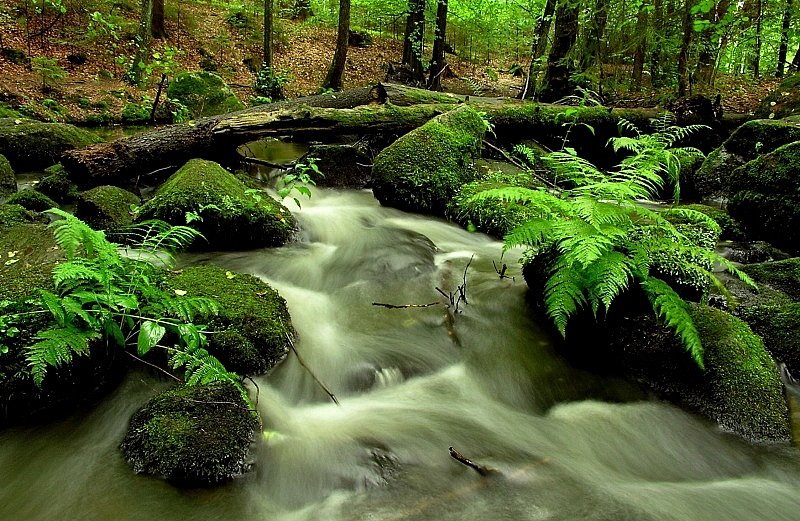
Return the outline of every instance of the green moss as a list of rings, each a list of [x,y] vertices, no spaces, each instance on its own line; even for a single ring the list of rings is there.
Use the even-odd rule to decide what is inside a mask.
[[[469,107],[460,107],[434,119],[403,136],[376,156],[373,167],[373,189],[376,197],[383,204],[407,210],[443,216],[448,204],[463,184],[473,179],[474,173],[471,167],[471,160],[478,152],[486,127],[484,121],[478,113]]]
[[[78,194],[77,184],[72,182],[66,169],[59,163],[49,167],[44,170],[46,176],[42,178],[36,186],[36,190],[49,197],[55,201],[62,204],[67,204],[73,202]]]
[[[60,206],[54,201],[45,195],[35,190],[29,189],[12,194],[6,201],[9,204],[17,204],[31,211],[42,212],[55,207]]]
[[[256,416],[248,410],[248,404],[244,401],[236,387],[229,383],[217,383],[209,385],[188,387],[184,386],[162,393],[151,400],[133,415],[121,447],[126,460],[136,472],[159,476],[182,484],[211,485],[228,480],[249,470],[248,453],[253,435],[259,424]]]
[[[755,439],[789,439],[788,411],[783,392],[783,387],[773,360],[764,348],[762,341],[744,322],[720,310],[698,305],[692,311],[692,317],[703,341],[707,374],[705,378],[710,384],[710,393],[718,402],[709,413],[722,427],[735,432],[745,432]]]
[[[148,122],[150,119],[150,115],[151,107],[130,102],[125,104],[122,110],[121,117],[122,121],[129,123],[140,124]]]
[[[742,269],[759,284],[766,284],[779,291],[783,292],[795,301],[800,301],[800,258],[792,258],[783,260],[746,265]]]
[[[789,76],[782,81],[780,85],[763,100],[756,111],[757,117],[778,119],[797,114],[800,114],[800,74],[795,74]]]
[[[220,359],[229,370],[248,375],[263,374],[285,357],[289,347],[286,333],[294,334],[285,301],[277,292],[264,282],[250,275],[234,274],[216,266],[209,265],[188,268],[167,283],[174,290],[186,291],[188,296],[202,296],[216,299],[220,305],[219,315],[208,318],[210,330],[216,333],[209,335],[209,351]]]
[[[131,212],[131,206],[140,204],[140,198],[132,193],[114,186],[100,186],[78,194],[75,215],[95,229],[110,232],[114,232],[133,223],[133,216]]]
[[[753,331],[761,337],[765,346],[772,355],[774,359],[786,363],[792,373],[796,375],[800,368],[800,301],[790,303],[775,303],[748,307],[738,310],[737,315],[751,327]]]
[[[23,118],[23,115],[19,112],[15,110],[4,104],[0,104],[0,118],[11,118],[18,119]]]
[[[13,170],[9,162],[6,157],[0,154],[0,197],[5,197],[17,191],[16,178]]]
[[[34,213],[17,204],[0,204],[0,229],[18,224],[35,222],[36,218]]]
[[[24,171],[40,169],[57,163],[62,153],[69,149],[78,148],[100,142],[100,138],[91,133],[68,124],[54,123],[44,123],[28,120],[22,120],[7,118],[1,118],[0,123],[0,154],[5,155],[15,169],[19,171]]]
[[[0,300],[17,300],[36,294],[38,288],[53,289],[52,268],[63,259],[63,254],[57,247],[52,233],[43,224],[24,223],[5,228],[0,228],[0,255],[2,259],[0,267]],[[17,260],[17,262],[7,262],[11,260]],[[2,205],[7,207],[12,205]]]
[[[735,220],[724,210],[710,206],[701,204],[687,204],[677,206],[677,208],[684,208],[697,211],[706,215],[715,221],[719,225],[721,230],[720,239],[725,240],[742,240],[744,235],[739,223]]]
[[[176,225],[186,224],[186,212],[194,212],[202,216],[202,220],[190,223],[206,237],[208,247],[216,249],[250,249],[263,246],[276,246],[284,244],[291,236],[295,228],[295,220],[289,211],[281,204],[264,193],[251,192],[243,183],[215,162],[195,159],[188,162],[174,174],[157,190],[154,198],[144,204],[140,211],[140,219],[160,219]]]
[[[193,118],[227,113],[243,109],[244,105],[240,102],[231,89],[225,83],[221,77],[211,72],[202,71],[200,72],[186,72],[178,74],[170,84],[167,92],[168,98],[180,101],[187,106]]]

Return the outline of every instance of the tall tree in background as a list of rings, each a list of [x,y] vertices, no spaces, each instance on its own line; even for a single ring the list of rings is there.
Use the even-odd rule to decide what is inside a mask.
[[[404,39],[402,63],[411,72],[413,84],[420,85],[424,84],[424,73],[422,59],[422,49],[424,34],[426,0],[409,0],[408,11]]]
[[[585,71],[596,64],[601,66],[605,48],[604,38],[608,19],[608,0],[595,0],[595,6],[588,20],[588,28],[584,52],[581,58],[580,69]],[[640,8],[640,14],[645,9]]]
[[[534,84],[536,80],[536,73],[539,63],[540,58],[543,56],[547,46],[550,29],[555,9],[556,0],[547,0],[542,13],[537,19],[534,35],[531,47],[531,57],[523,89],[520,98],[525,99],[530,95],[532,98],[535,94]]]
[[[645,58],[648,44],[648,37],[647,24],[648,19],[645,1],[640,6],[637,18],[635,34],[635,38],[637,42],[634,58],[632,75],[633,83],[633,89],[637,91],[641,88],[643,75]]]
[[[342,90],[342,81],[347,55],[350,20],[350,14],[351,0],[340,0],[339,7],[338,30],[337,35],[336,48],[331,65],[322,86],[323,89]]]
[[[164,12],[165,0],[153,0],[151,27],[151,33],[152,37],[161,39],[167,37],[165,26]]]
[[[428,84],[429,90],[441,90],[441,78],[447,66],[445,58],[445,45],[448,5],[448,0],[437,0],[436,27],[434,39]]]
[[[576,0],[559,0],[556,15],[553,43],[548,58],[547,69],[545,75],[544,86],[540,95],[541,101],[554,101],[571,94],[573,89],[569,80],[573,69],[568,56],[577,39],[580,2]]]
[[[776,77],[782,77],[784,74],[788,51],[789,35],[789,29],[791,24],[792,8],[793,0],[786,0],[785,8],[782,23],[782,25],[776,72]]]
[[[763,15],[764,11],[763,0],[755,0],[752,10],[755,22],[755,30],[754,53],[752,62],[753,74],[755,78],[760,78],[760,67],[762,44],[762,35]]]
[[[273,31],[273,0],[264,0],[264,18],[263,41],[263,48],[262,67],[271,68],[273,64],[273,39],[272,35]]]
[[[667,38],[664,32],[664,4],[663,0],[654,0],[651,46],[650,63],[651,82],[654,87],[661,85],[662,73],[662,47]]]
[[[689,53],[693,31],[692,0],[684,0],[682,19],[682,38],[678,58],[677,68],[678,82],[678,97],[685,97],[689,91],[689,78],[688,69]]]

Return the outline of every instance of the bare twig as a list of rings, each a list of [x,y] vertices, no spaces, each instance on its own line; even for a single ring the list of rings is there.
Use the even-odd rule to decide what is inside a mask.
[[[456,450],[452,447],[449,447],[449,453],[452,458],[461,463],[471,468],[484,477],[499,473],[496,469],[483,465],[481,465],[472,461]]]
[[[515,282],[515,277],[506,275],[508,267],[506,263],[503,263],[501,268],[498,268],[494,260],[492,262],[495,271],[498,275],[500,279],[510,279]]]
[[[384,303],[374,302],[373,301],[372,305],[392,309],[420,308],[424,308],[442,304],[439,302],[434,302],[426,304],[416,304],[396,305]]]
[[[289,343],[291,349],[297,358],[301,366],[311,375],[314,380],[332,400],[336,405],[340,405],[340,404],[336,397],[329,389],[315,374],[306,363],[295,347],[294,342],[290,335],[285,330],[285,335]]]

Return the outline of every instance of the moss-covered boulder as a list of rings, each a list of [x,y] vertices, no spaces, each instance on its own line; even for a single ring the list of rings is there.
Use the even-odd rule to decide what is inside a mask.
[[[68,171],[59,163],[49,167],[44,170],[45,175],[36,186],[37,190],[60,204],[68,204],[74,202],[78,194],[78,189],[76,184],[70,179]]]
[[[0,198],[10,195],[17,191],[16,178],[13,170],[7,158],[0,153]]]
[[[187,212],[194,212],[203,219],[191,222],[191,226],[198,230],[205,236],[207,243],[194,245],[198,247],[206,246],[212,249],[250,249],[265,246],[279,246],[289,240],[295,228],[295,220],[289,211],[281,204],[262,192],[250,189],[233,175],[214,162],[196,159],[189,161],[158,188],[154,197],[141,206],[139,219],[160,219],[176,225],[185,225]]]
[[[365,153],[354,146],[341,144],[328,144],[324,145],[313,145],[305,156],[300,159],[300,163],[307,162],[312,158],[324,177],[314,177],[317,186],[340,188],[363,189],[370,184],[372,173],[370,167],[371,159]]]
[[[18,224],[29,223],[36,221],[38,216],[34,213],[17,204],[0,204],[0,229]]]
[[[410,211],[441,216],[445,215],[447,206],[463,185],[475,178],[472,161],[478,154],[486,125],[479,113],[466,105],[441,115],[403,136],[376,156],[373,167],[373,188],[375,196],[382,204]]]
[[[82,192],[78,195],[75,211],[75,215],[95,229],[113,233],[133,223],[133,214],[131,210],[131,205],[137,205],[141,202],[138,196],[121,188],[113,186],[99,186],[90,190]]]
[[[729,190],[732,195],[728,207],[731,216],[739,221],[750,238],[766,240],[781,248],[796,252],[800,250],[800,141],[779,147],[769,154],[763,155],[734,170],[730,175],[728,181]]]
[[[736,309],[736,315],[749,325],[753,331],[761,337],[765,346],[775,360],[784,362],[792,374],[800,374],[800,302],[774,302],[750,306],[742,306]]]
[[[125,459],[135,472],[158,476],[180,484],[191,485],[212,485],[229,480],[248,471],[251,466],[248,456],[251,442],[259,425],[258,419],[236,387],[228,382],[199,386],[183,386],[159,394],[133,415],[121,447]]]
[[[800,301],[800,258],[791,258],[783,260],[753,264],[743,267],[743,269],[754,281],[760,285],[765,284],[776,290],[783,292],[791,299],[796,301]]]
[[[35,121],[10,118],[0,118],[0,154],[5,155],[17,172],[41,169],[57,163],[63,152],[71,149],[83,147],[101,141],[99,137],[87,131],[68,124],[56,123],[44,123]]]
[[[57,203],[42,193],[32,189],[27,189],[15,193],[6,199],[6,203],[19,205],[31,211],[40,212],[59,206]]]
[[[725,210],[718,208],[702,204],[687,204],[677,206],[677,208],[683,208],[697,211],[702,213],[714,220],[720,227],[720,240],[743,240],[744,234],[739,223],[728,214]]]
[[[783,118],[794,115],[800,115],[800,74],[795,74],[787,77],[760,103],[755,113],[757,117],[774,119]]]
[[[216,115],[241,110],[244,106],[220,76],[211,72],[202,71],[198,72],[186,72],[178,74],[170,83],[167,94],[170,99],[176,100],[185,105],[193,118]]]
[[[685,196],[694,198],[707,197],[729,194],[729,181],[732,171],[763,154],[771,152],[784,145],[800,140],[800,118],[790,118],[786,120],[755,120],[747,122],[736,129],[721,146],[709,154],[697,172],[689,172],[681,179]]]
[[[168,282],[169,287],[188,296],[210,297],[218,301],[220,307],[218,315],[205,318],[210,330],[215,332],[209,336],[208,350],[222,362],[227,369],[243,375],[257,375],[265,373],[284,358],[288,352],[289,342],[287,335],[291,337],[294,333],[285,300],[270,286],[254,276],[234,273],[213,265],[186,268]]]

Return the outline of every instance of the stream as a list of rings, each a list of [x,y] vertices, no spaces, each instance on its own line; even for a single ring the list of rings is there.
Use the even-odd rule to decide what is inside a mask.
[[[268,435],[254,447],[255,471],[216,490],[181,490],[157,479],[134,475],[117,450],[131,414],[168,383],[147,373],[133,371],[111,395],[92,409],[51,424],[0,430],[0,521],[257,520],[743,520],[800,520],[800,452],[797,448],[753,446],[720,431],[710,422],[647,396],[630,383],[577,370],[559,357],[547,332],[531,320],[515,250],[500,259],[502,244],[481,234],[472,234],[443,221],[381,207],[369,191],[336,191],[319,188],[294,211],[302,229],[300,240],[279,249],[185,255],[183,264],[214,262],[232,270],[254,274],[275,287],[286,298],[299,339],[296,347],[319,378],[336,394],[342,406],[334,405],[292,354],[269,375],[256,379],[259,406]],[[445,302],[435,288],[454,293],[466,279],[466,299],[450,322],[444,305],[401,309],[373,306],[373,302],[397,305]],[[450,445],[475,462],[500,470],[500,474],[485,479],[447,454]],[[492,263],[507,262],[513,279],[500,279]]]

